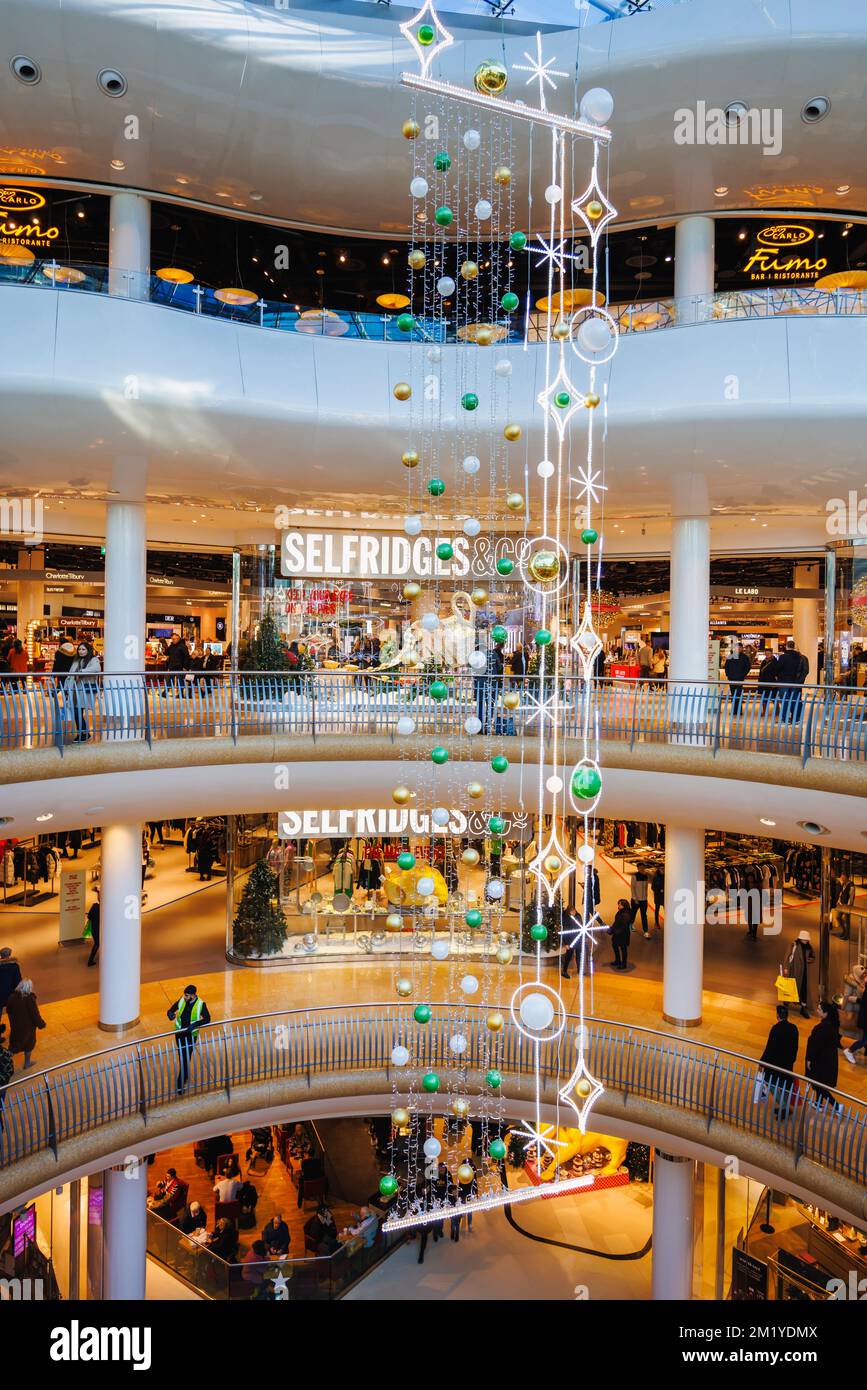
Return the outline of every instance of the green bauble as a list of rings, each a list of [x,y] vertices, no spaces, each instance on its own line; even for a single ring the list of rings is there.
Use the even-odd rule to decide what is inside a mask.
[[[430,1094],[434,1094],[439,1090],[440,1084],[440,1078],[435,1072],[430,1072],[425,1074],[422,1080],[422,1087],[424,1091]]]
[[[505,312],[510,313],[517,309],[519,304],[519,298],[513,291],[506,291],[501,298],[501,306]]]
[[[489,1154],[491,1158],[497,1161],[503,1160],[506,1155],[506,1145],[502,1139],[493,1139],[489,1146]]]
[[[564,409],[568,407],[571,401],[571,397],[569,393],[565,391],[561,391],[556,394],[554,400],[556,406],[561,409]]]
[[[431,758],[434,763],[439,766],[443,765],[448,761],[449,755],[448,751],[445,747],[437,746],[431,751]]]
[[[550,631],[545,629],[541,629],[536,632],[534,640],[536,644],[541,647],[549,645],[553,639]]]
[[[441,701],[446,699],[448,695],[448,688],[445,682],[440,680],[434,680],[429,687],[429,696],[436,701]]]
[[[434,166],[437,171],[445,172],[450,169],[452,161],[450,155],[445,151],[441,151],[436,154],[434,158]]]
[[[464,409],[468,411],[473,411],[477,409],[479,402],[478,394],[471,392],[466,392],[461,399],[461,404]]]
[[[507,629],[501,624],[496,624],[491,631],[491,635],[492,641],[499,644],[505,642],[508,636]]]
[[[435,220],[437,224],[443,227],[449,227],[453,220],[453,212],[448,206],[442,205],[435,210]]]
[[[450,542],[442,541],[436,547],[436,555],[442,561],[448,561],[452,559],[454,555],[454,549]]]
[[[403,851],[398,855],[397,862],[399,867],[403,870],[407,870],[411,869],[415,866],[416,860],[415,855],[409,851]]]
[[[489,819],[488,824],[488,828],[492,835],[499,835],[505,832],[505,819],[498,815],[492,815]]]
[[[503,755],[496,755],[491,762],[492,770],[497,773],[504,773],[508,770],[509,764],[508,759]]]
[[[573,774],[571,784],[572,794],[577,798],[590,801],[600,793],[602,782],[600,774],[595,767],[584,766],[578,768]]]
[[[528,237],[523,231],[516,231],[511,234],[509,241],[510,248],[515,251],[522,251],[526,246]]]
[[[391,1175],[385,1175],[380,1179],[379,1186],[380,1194],[385,1197],[389,1197],[393,1195],[397,1192],[399,1184],[397,1178]]]
[[[548,929],[543,923],[539,922],[532,925],[530,929],[530,935],[533,940],[539,942],[545,941],[548,936]]]
[[[409,313],[401,313],[397,319],[397,326],[400,331],[406,333],[410,333],[415,326],[415,319],[413,315]]]
[[[594,529],[589,527],[583,529],[581,533],[581,539],[584,544],[592,544],[596,542],[598,538],[598,532]]]
[[[416,1022],[420,1024],[426,1024],[430,1021],[431,1015],[431,1008],[426,1004],[418,1004],[413,1011],[413,1016]]]
[[[445,491],[445,484],[443,480],[438,478],[431,478],[427,485],[427,489],[430,495],[434,497],[439,497],[443,495]]]
[[[476,909],[470,909],[465,914],[465,921],[468,926],[472,928],[477,928],[481,926],[482,922],[482,913]]]
[[[419,27],[417,34],[417,38],[420,45],[425,46],[431,45],[434,41],[436,36],[434,27],[426,24]]]
[[[502,1078],[500,1072],[495,1069],[491,1069],[486,1072],[485,1081],[493,1089],[498,1089],[502,1083]]]
[[[496,561],[497,572],[502,576],[507,576],[511,574],[514,568],[514,562],[507,557],[502,557]]]

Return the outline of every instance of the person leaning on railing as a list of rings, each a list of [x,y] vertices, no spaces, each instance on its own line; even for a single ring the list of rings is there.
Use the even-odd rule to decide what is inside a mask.
[[[64,694],[70,703],[77,732],[75,741],[88,741],[90,737],[87,719],[88,711],[93,708],[99,688],[98,682],[88,678],[99,674],[101,669],[99,660],[89,642],[82,640],[77,644],[76,653],[64,682]]]

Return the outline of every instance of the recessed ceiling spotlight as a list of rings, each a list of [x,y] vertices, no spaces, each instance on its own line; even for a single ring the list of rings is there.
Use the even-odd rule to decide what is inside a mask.
[[[760,818],[760,823],[764,825],[769,827],[773,827],[776,825],[776,821],[766,818]]]
[[[101,90],[108,96],[116,98],[122,96],[127,90],[127,82],[123,75],[116,70],[104,69],[97,75],[97,83]]]
[[[728,186],[719,186],[714,189],[715,196],[719,197],[723,197],[727,195],[729,191]]]
[[[742,101],[734,101],[727,106],[724,111],[724,116],[727,124],[732,125],[738,124],[749,112],[749,108],[748,104]]]
[[[36,821],[41,823],[49,821],[53,818],[54,814],[49,812],[36,816]]]
[[[177,184],[186,185],[189,183],[189,178],[182,176],[178,176],[176,180]]]
[[[264,196],[262,193],[256,190],[252,190],[248,195],[251,201],[258,202],[263,200]]]
[[[850,185],[846,184],[841,184],[836,187],[835,190],[836,195],[841,196],[847,194],[850,190]]]
[[[822,120],[829,113],[831,106],[830,100],[824,95],[810,99],[801,110],[801,119],[806,123],[816,123]]]
[[[4,826],[12,823],[14,818],[7,816],[5,817],[0,817],[0,826]]]
[[[829,829],[816,822],[806,820],[797,822],[798,825],[812,835],[824,835],[829,833]]]
[[[125,164],[123,160],[117,159],[113,159],[111,162],[111,167],[116,170],[120,171],[125,169]]]
[[[39,82],[41,78],[41,70],[38,64],[29,57],[20,55],[13,57],[10,61],[10,68],[16,78],[26,85],[33,85]]]

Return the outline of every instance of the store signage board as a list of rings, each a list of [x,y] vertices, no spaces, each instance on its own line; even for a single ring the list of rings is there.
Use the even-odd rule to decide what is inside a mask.
[[[773,223],[758,229],[748,256],[740,271],[752,283],[772,285],[811,284],[828,269],[828,257],[820,254],[815,228],[801,223]]]
[[[59,942],[63,944],[81,940],[86,918],[86,884],[87,874],[84,868],[65,867],[61,868],[60,887]]]
[[[450,821],[444,827],[433,824],[428,813],[406,808],[371,808],[311,809],[278,813],[278,836],[282,839],[352,838],[370,836],[392,836],[444,834],[462,835],[466,834],[483,835],[488,832],[483,815],[469,816],[457,809],[450,809]],[[522,814],[506,819],[503,838],[524,841],[529,824]]]
[[[281,537],[281,575],[286,578],[395,579],[449,578],[458,580],[496,576],[496,560],[508,556],[517,567],[523,557],[526,542],[523,536],[471,539],[463,535],[431,534],[409,537],[401,533],[349,532],[322,532],[286,530]],[[450,560],[441,560],[436,553],[437,545],[448,541],[454,552]]]
[[[731,1296],[732,1301],[766,1301],[768,1294],[768,1265],[763,1261],[758,1259],[736,1245],[732,1251],[732,1273]]]
[[[32,250],[50,250],[60,234],[59,226],[42,226],[39,210],[44,208],[46,200],[43,195],[30,190],[13,187],[0,187],[0,240],[7,245],[22,245]]]

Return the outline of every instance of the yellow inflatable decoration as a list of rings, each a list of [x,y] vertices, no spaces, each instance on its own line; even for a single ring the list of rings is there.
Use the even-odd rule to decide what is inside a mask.
[[[628,1144],[627,1140],[597,1133],[581,1134],[580,1129],[561,1127],[554,1131],[552,1126],[551,1133],[545,1132],[545,1138],[553,1145],[553,1140],[563,1146],[556,1149],[557,1163],[550,1162],[540,1175],[542,1181],[552,1181],[556,1178],[558,1166],[562,1168],[576,1155],[583,1155],[601,1147],[607,1149],[612,1156],[606,1167],[596,1170],[600,1175],[616,1173],[621,1167],[624,1161]]]
[[[421,907],[435,900],[443,904],[448,900],[448,888],[445,880],[439,870],[423,863],[416,863],[411,869],[401,870],[395,865],[388,868],[383,884],[389,904],[406,907]],[[420,896],[417,891],[418,882],[424,878],[433,879],[434,891],[432,895]]]

